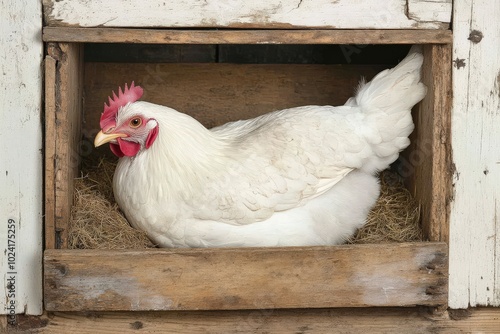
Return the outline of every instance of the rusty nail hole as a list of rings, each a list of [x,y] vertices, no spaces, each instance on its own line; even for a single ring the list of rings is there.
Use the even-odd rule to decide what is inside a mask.
[[[484,37],[481,31],[476,30],[472,30],[469,35],[468,40],[476,44],[480,42],[483,38]]]

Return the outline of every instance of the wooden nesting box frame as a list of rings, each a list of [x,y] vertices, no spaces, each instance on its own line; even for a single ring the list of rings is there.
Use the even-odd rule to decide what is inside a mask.
[[[447,305],[447,276],[448,204],[451,194],[450,110],[451,98],[451,32],[447,30],[169,30],[45,27],[43,40],[49,43],[45,66],[46,127],[45,224],[44,286],[45,309],[51,311],[236,310],[240,309],[399,306],[421,305],[443,307]],[[73,197],[74,178],[78,175],[78,153],[82,108],[83,67],[82,46],[84,42],[187,44],[424,44],[423,80],[429,91],[415,113],[416,132],[407,159],[413,165],[415,178],[410,188],[422,205],[422,221],[425,232],[431,242],[394,244],[317,247],[216,249],[163,249],[114,251],[66,249],[67,229]]]

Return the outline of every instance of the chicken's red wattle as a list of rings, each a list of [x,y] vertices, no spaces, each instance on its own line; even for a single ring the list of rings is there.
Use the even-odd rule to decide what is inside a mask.
[[[134,142],[126,141],[120,138],[117,139],[118,144],[112,143],[110,143],[110,148],[113,153],[118,157],[120,158],[124,156],[126,156],[130,157],[134,156],[139,152],[140,148],[140,144]]]

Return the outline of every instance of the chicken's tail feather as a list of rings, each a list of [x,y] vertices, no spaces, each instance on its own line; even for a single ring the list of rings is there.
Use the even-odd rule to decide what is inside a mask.
[[[386,169],[391,163],[397,159],[399,152],[409,145],[409,136],[414,127],[411,115],[411,108],[425,97],[426,91],[425,85],[420,82],[421,76],[421,68],[423,61],[423,56],[419,47],[414,46],[406,57],[394,68],[382,71],[368,83],[361,82],[355,96],[347,101],[346,105],[359,107],[366,116],[366,131],[363,131],[377,158],[367,162],[366,169],[370,171]]]

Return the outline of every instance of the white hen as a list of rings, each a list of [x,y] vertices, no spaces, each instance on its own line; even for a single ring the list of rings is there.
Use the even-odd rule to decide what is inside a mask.
[[[408,136],[413,130],[411,108],[424,97],[426,89],[420,81],[421,54],[415,49],[395,68],[381,72],[368,84],[361,83],[355,96],[343,106],[307,106],[277,111],[249,120],[234,122],[209,130],[194,119],[170,108],[145,102],[136,102],[142,94],[142,88],[133,85],[110,100],[101,118],[101,132],[96,136],[95,146],[110,142],[112,151],[121,158],[115,172],[113,184],[116,201],[134,227],[145,231],[154,242],[163,247],[287,246],[308,245],[330,245],[342,243],[364,224],[368,213],[379,195],[378,172],[388,167],[409,144]]]

